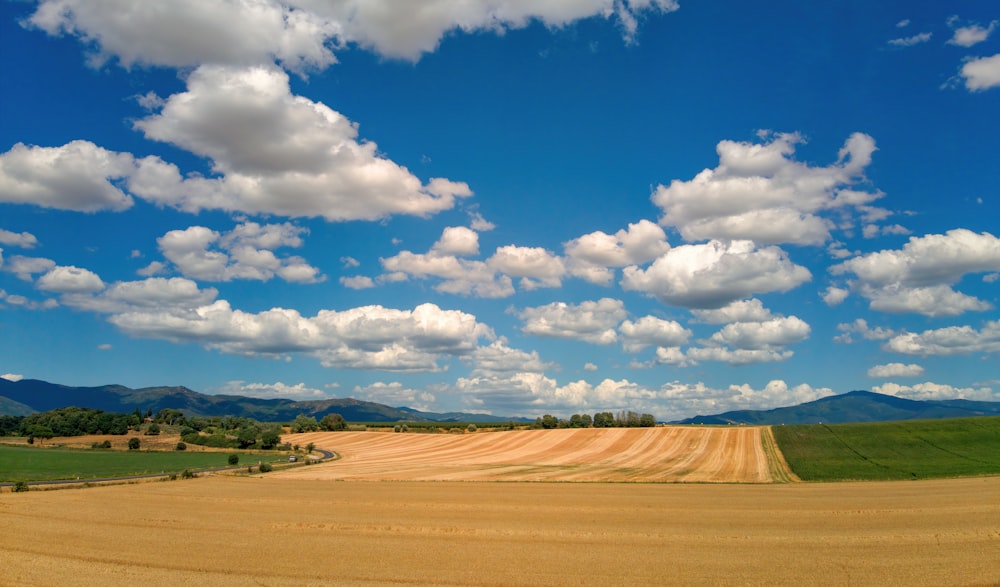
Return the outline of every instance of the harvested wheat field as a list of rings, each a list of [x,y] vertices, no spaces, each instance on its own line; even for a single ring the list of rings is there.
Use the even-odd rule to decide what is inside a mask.
[[[1000,577],[1000,477],[906,482],[772,485],[585,483],[336,482],[293,479],[274,473],[260,477],[215,477],[85,489],[0,494],[1,585],[109,585],[466,585],[470,586],[683,584],[688,585],[952,585],[995,584]]]
[[[385,480],[594,481],[770,483],[777,477],[787,478],[790,473],[780,470],[784,464],[780,461],[772,472],[763,440],[770,440],[770,429],[753,427],[715,428],[681,427],[657,427],[653,428],[601,428],[542,430],[525,430],[468,434],[398,434],[386,432],[322,432],[293,435],[284,437],[294,444],[304,445],[312,442],[318,447],[336,452],[341,459],[327,466],[302,468],[287,473],[287,477],[300,479]]]

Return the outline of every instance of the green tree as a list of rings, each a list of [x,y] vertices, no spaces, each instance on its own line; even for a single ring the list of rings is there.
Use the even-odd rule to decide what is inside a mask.
[[[639,427],[656,427],[656,420],[654,416],[647,413],[643,413],[639,418]]]
[[[319,430],[320,426],[314,417],[299,414],[295,419],[291,426],[291,431],[295,433],[308,432]]]
[[[277,446],[280,442],[280,436],[277,431],[273,429],[269,429],[262,433],[260,442],[263,449],[270,450]]]
[[[553,429],[558,427],[558,420],[555,416],[548,414],[544,414],[541,419],[541,424],[542,428],[547,429]]]
[[[239,461],[239,456],[236,454],[230,454],[228,457],[228,464],[231,465],[238,465]]]
[[[347,424],[344,418],[339,414],[335,413],[331,413],[324,416],[320,422],[320,426],[323,430],[330,431],[342,431],[347,429]]]
[[[133,437],[128,440],[128,450],[136,450],[140,448],[140,441],[138,437]]]
[[[306,445],[306,450],[307,454],[311,454],[313,451],[315,447],[314,443],[311,442]]]
[[[245,427],[238,430],[237,439],[239,447],[245,449],[257,443],[258,431],[256,428],[249,427]]]
[[[153,422],[147,428],[145,432],[146,435],[159,435],[161,432],[160,427],[157,423]]]
[[[186,450],[187,446],[186,443],[182,442],[178,442],[176,446],[176,450],[178,451],[182,451]]]
[[[612,413],[607,411],[605,412],[599,412],[594,414],[593,419],[593,426],[596,428],[600,428],[613,427],[615,423],[615,419]]]

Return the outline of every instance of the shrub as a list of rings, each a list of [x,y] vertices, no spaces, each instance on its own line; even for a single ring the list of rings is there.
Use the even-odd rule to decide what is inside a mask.
[[[409,429],[408,425],[404,424],[401,427],[401,432],[405,433],[409,431]]]
[[[467,431],[472,433],[476,432],[478,428],[477,428],[476,424],[472,423],[470,423],[467,428]]]
[[[136,450],[140,448],[140,440],[135,437],[131,437],[128,442],[128,450]]]
[[[149,424],[144,434],[147,435],[159,435],[161,431],[159,426],[156,422]]]
[[[182,451],[186,450],[187,446],[186,443],[182,442],[178,442],[176,446],[176,450],[178,451]]]
[[[395,425],[394,428],[394,432],[397,433],[401,432],[401,426],[399,425]]]
[[[92,449],[111,449],[111,442],[108,440],[101,442],[96,442],[92,443]]]
[[[259,465],[259,470],[262,474],[263,473],[271,472],[273,469],[272,465],[268,463],[264,462]]]
[[[174,481],[177,479],[177,475],[176,473],[172,473],[168,475],[168,480],[173,481]]]
[[[188,479],[195,478],[199,475],[187,469],[185,469],[181,474],[181,478],[184,479]]]
[[[228,457],[228,464],[231,465],[237,465],[239,462],[239,456],[236,454],[230,454]]]
[[[30,490],[29,486],[28,486],[27,482],[23,481],[17,481],[14,485],[12,491],[15,492],[26,492]]]

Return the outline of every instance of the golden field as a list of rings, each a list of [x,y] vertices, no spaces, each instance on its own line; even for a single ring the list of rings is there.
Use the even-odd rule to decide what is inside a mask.
[[[338,450],[343,459],[262,476],[211,476],[193,480],[0,495],[0,585],[471,585],[475,586],[684,584],[691,585],[991,585],[1000,583],[1000,477],[884,483],[753,483],[489,482],[392,480],[389,450],[367,463],[364,442],[400,441],[400,479],[415,479],[418,468],[405,455],[415,444],[439,478],[458,479],[479,467],[513,470],[534,463],[537,474],[576,467],[577,474],[588,468],[568,455],[607,455],[590,461],[600,476],[643,467],[631,459],[647,459],[651,468],[668,466],[653,454],[667,449],[648,436],[648,444],[619,448],[621,468],[613,462],[610,438],[587,440],[558,431],[541,431],[524,446],[549,444],[554,452],[497,463],[498,455],[473,457],[461,451],[489,455],[491,442],[516,444],[528,437],[505,432],[446,436],[380,433],[336,434],[316,445]],[[724,460],[733,456],[721,449],[705,460]],[[439,455],[427,442],[426,437],[442,442]]]

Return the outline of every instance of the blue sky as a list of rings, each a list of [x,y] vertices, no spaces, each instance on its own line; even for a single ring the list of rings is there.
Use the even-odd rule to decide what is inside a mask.
[[[525,416],[631,409],[670,419],[740,408],[773,408],[861,388],[911,398],[1000,399],[1000,202],[1000,24],[993,2],[768,3],[632,0],[423,2],[279,0],[152,3],[55,0],[0,3],[0,52],[6,89],[0,101],[0,375],[76,385],[184,385],[203,392],[306,399],[350,397],[435,411],[461,410]]]

